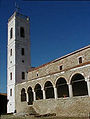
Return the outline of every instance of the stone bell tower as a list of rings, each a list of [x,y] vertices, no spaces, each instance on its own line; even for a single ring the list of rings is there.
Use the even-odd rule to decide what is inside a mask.
[[[7,108],[7,113],[14,113],[15,111],[15,86],[16,84],[24,81],[27,80],[27,71],[30,67],[31,66],[30,55],[30,30],[29,17],[23,15],[17,12],[13,12],[15,13],[9,18],[8,23],[8,37],[7,54],[7,97],[8,101]]]

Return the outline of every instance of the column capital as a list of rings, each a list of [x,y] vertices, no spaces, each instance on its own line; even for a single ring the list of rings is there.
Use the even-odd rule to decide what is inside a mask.
[[[43,86],[41,89],[42,90],[44,90]]]
[[[55,84],[53,87],[54,88],[56,88]]]
[[[90,82],[90,76],[89,76],[85,78],[86,83],[87,82]]]
[[[67,82],[67,85],[71,85],[71,83],[69,82]]]
[[[88,76],[88,81],[90,81],[90,76]]]
[[[35,92],[34,88],[33,90],[32,88],[32,92]]]

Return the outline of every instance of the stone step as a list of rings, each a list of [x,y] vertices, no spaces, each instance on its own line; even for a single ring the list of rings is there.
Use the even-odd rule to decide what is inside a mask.
[[[38,114],[33,107],[34,106],[30,106],[29,108],[28,106],[28,110],[27,108],[25,112],[29,114],[30,115],[38,115]]]

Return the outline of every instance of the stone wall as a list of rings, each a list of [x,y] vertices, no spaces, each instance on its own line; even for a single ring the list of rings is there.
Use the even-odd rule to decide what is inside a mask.
[[[44,114],[51,113],[56,113],[57,116],[73,117],[88,117],[88,116],[90,112],[90,97],[72,97],[74,98],[70,98],[56,99],[40,100],[39,102],[39,100],[34,102],[34,105],[33,106],[37,113],[42,114],[40,115]]]
[[[62,57],[48,63],[34,69],[28,72],[28,80],[36,79],[41,77],[46,76],[50,74],[51,75],[52,73],[56,73],[64,71],[77,67],[81,66],[79,65],[79,61],[78,58],[81,57],[82,57],[83,63],[89,62],[90,64],[89,60],[90,62],[90,46],[87,47],[82,49],[74,52]],[[62,64],[62,70],[60,71],[60,67]]]
[[[21,105],[21,103],[17,105],[16,103],[17,108],[17,110],[16,108],[17,113],[22,112],[26,112],[31,113],[32,110],[30,110],[30,107],[33,107],[37,113],[40,113],[38,114],[43,115],[49,113],[56,113],[57,116],[72,117],[88,117],[90,112],[90,97],[86,96],[84,96],[80,97],[66,98],[50,99],[42,100],[38,100],[34,101],[33,105],[31,106],[26,103],[28,102],[23,102]]]

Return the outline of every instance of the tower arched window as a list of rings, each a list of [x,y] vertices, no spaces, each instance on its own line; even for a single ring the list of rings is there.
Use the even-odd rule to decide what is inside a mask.
[[[25,37],[25,32],[23,27],[20,27],[20,37],[24,37],[23,38]]]
[[[22,57],[25,53],[25,51],[23,47],[21,50]]]
[[[13,36],[13,28],[11,28],[10,31],[10,40]]]
[[[12,56],[12,49],[10,49],[10,56]]]
[[[26,79],[25,78],[25,72],[22,72],[22,80]]]
[[[12,71],[10,74],[10,80],[12,80]]]
[[[10,96],[12,96],[12,89],[10,89]]]

